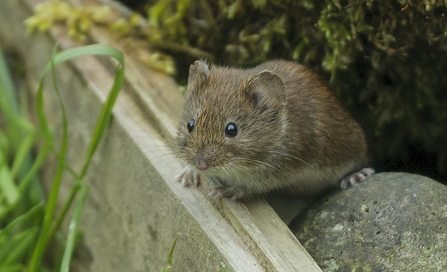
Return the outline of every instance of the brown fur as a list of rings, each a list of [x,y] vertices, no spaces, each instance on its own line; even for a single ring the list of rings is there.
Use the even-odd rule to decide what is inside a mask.
[[[210,180],[216,197],[240,197],[246,194],[264,193],[274,189],[281,189],[301,194],[314,194],[333,186],[344,177],[364,167],[367,162],[367,148],[363,131],[346,110],[342,108],[333,94],[318,76],[306,67],[293,62],[281,61],[267,62],[249,70],[212,66],[210,70],[207,64],[197,61],[190,69],[184,112],[179,126],[177,139],[181,158],[197,173]],[[238,126],[238,134],[235,138],[225,137],[225,125],[232,122]],[[195,119],[195,127],[190,134],[187,129],[187,124],[191,119]],[[194,168],[199,164],[207,165],[208,169],[201,171]]]

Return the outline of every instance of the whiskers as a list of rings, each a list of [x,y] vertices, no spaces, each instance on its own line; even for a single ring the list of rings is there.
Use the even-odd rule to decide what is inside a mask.
[[[110,129],[102,144],[104,150],[107,150],[108,164],[101,167],[103,171],[108,172],[123,166],[131,166],[135,169],[133,179],[139,179],[144,174],[152,170],[155,164],[162,169],[169,166],[174,158],[176,157],[175,152],[176,153],[170,145],[166,143],[166,140],[156,135],[151,134],[144,130],[132,130]]]
[[[276,178],[281,169],[269,163],[257,160],[240,157],[234,157],[227,164],[217,169],[214,174],[217,176],[226,177],[224,179],[228,186],[232,186],[237,185],[243,188],[248,193],[258,192],[257,193],[266,191],[270,186],[271,180]]]
[[[273,170],[277,171],[281,170],[279,168],[267,162],[262,161],[258,160],[241,157],[232,157],[233,165],[243,167],[246,169],[248,167],[239,164],[235,164],[234,161],[236,161],[248,163],[248,165],[259,167],[259,166],[273,169]]]
[[[269,151],[269,153],[278,155],[283,157],[287,159],[293,160],[297,160],[302,162],[311,167],[312,167],[312,165],[303,159],[286,153],[284,153],[277,151]]]

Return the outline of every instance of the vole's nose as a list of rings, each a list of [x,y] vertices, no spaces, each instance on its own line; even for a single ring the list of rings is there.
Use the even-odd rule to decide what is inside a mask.
[[[206,159],[200,158],[198,158],[195,165],[198,170],[203,170],[201,171],[208,169],[209,167],[209,163]]]

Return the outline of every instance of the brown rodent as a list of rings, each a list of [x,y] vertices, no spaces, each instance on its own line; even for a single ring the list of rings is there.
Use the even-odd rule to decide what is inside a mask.
[[[285,61],[270,61],[248,70],[215,66],[210,67],[205,62],[197,61],[190,68],[184,110],[178,130],[177,140],[180,151],[180,157],[188,165],[176,178],[184,185],[199,185],[201,179],[205,178],[209,180],[212,191],[210,195],[215,198],[228,197],[234,199],[253,194],[260,194],[275,190],[283,190],[290,193],[312,195],[336,186],[341,181],[342,188],[363,180],[375,171],[367,167],[367,147],[364,134],[360,126],[340,104],[333,94],[318,76],[308,68],[297,63]]]

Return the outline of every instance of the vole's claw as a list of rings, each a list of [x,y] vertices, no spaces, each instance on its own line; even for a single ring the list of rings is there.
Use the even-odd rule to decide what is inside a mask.
[[[211,191],[208,195],[209,196],[212,198],[217,200],[223,198],[223,196],[221,192],[219,191],[213,191],[215,190]]]
[[[200,176],[197,172],[193,171],[193,184],[195,187],[199,186],[200,182]]]
[[[367,175],[368,176],[373,174],[376,172],[371,168],[363,168],[361,170],[346,177],[341,181],[341,188],[343,188],[344,189],[354,185],[359,182],[361,182],[365,180]]]
[[[176,174],[175,179],[182,184],[181,185],[185,187],[188,186],[193,185],[191,186],[197,187],[200,183],[200,175],[193,170],[188,166],[187,165],[177,176]]]
[[[208,195],[214,199],[217,199],[228,198],[232,200],[236,200],[240,198],[245,194],[243,189],[240,188],[235,186],[231,187],[226,187],[220,184],[215,184],[211,186],[211,190],[212,190]]]

